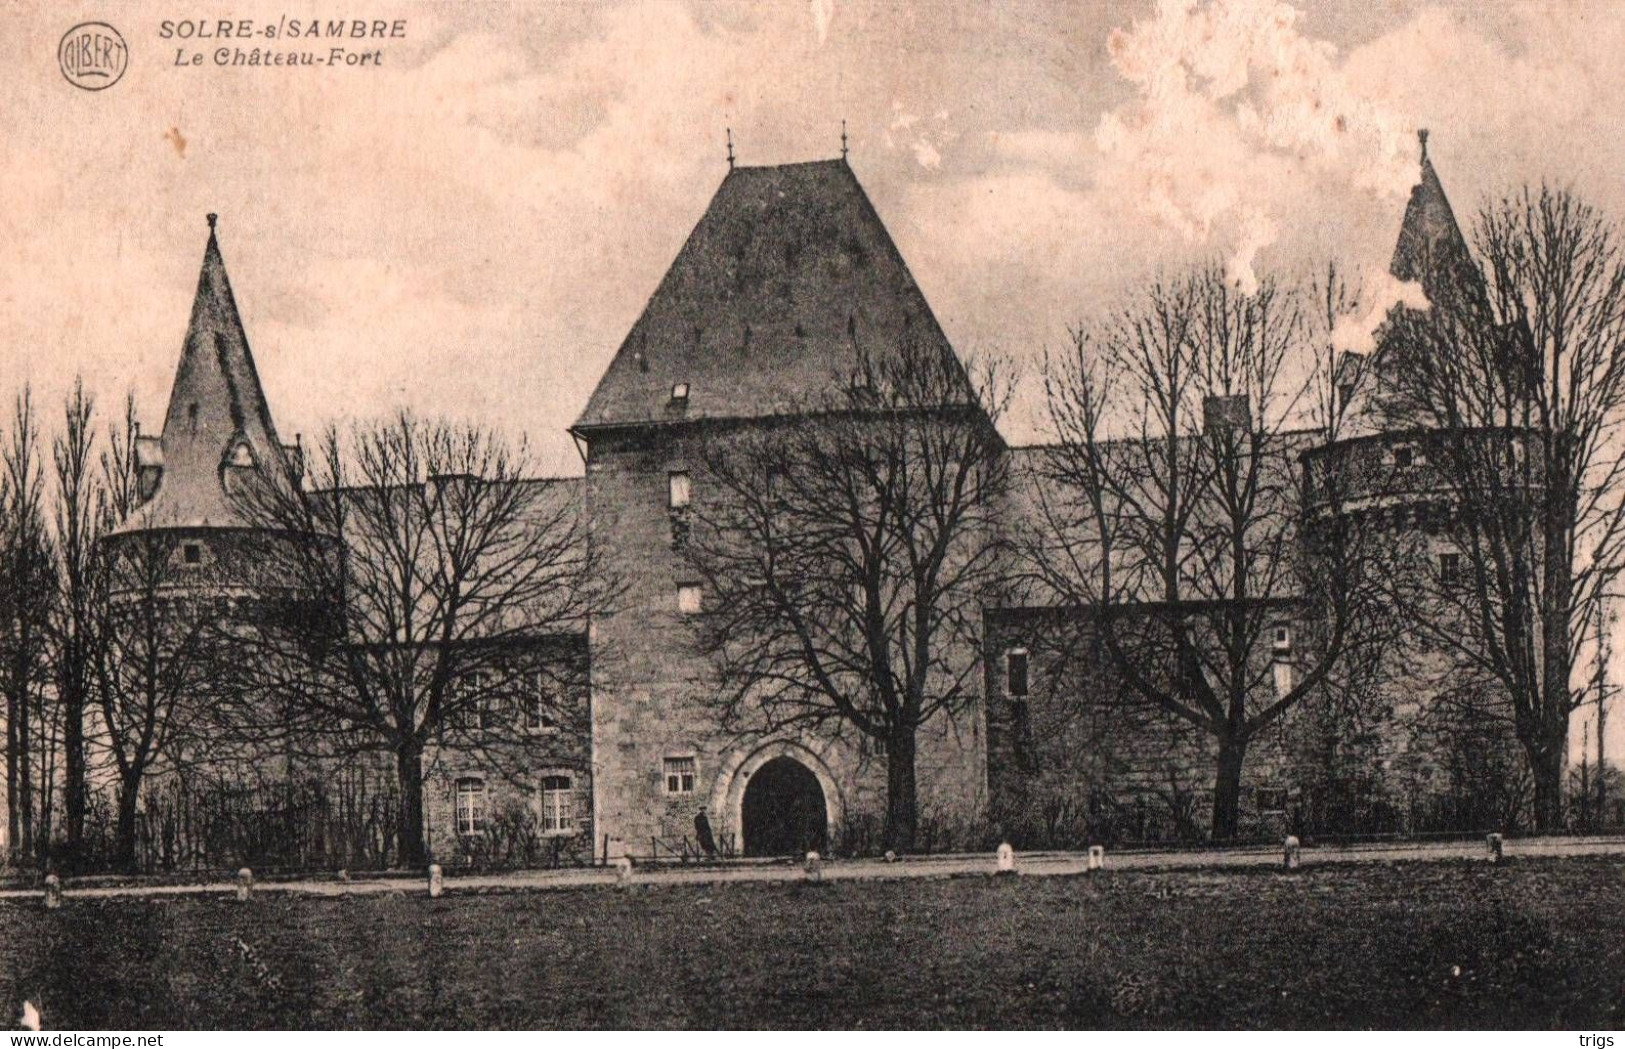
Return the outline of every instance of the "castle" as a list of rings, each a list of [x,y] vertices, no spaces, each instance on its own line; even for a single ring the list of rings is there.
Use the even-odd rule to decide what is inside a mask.
[[[857,846],[856,830],[885,810],[886,753],[860,738],[815,726],[751,737],[723,728],[706,698],[715,671],[695,642],[691,618],[707,609],[705,589],[682,548],[691,506],[708,498],[703,454],[711,443],[792,417],[814,392],[844,386],[870,350],[906,340],[950,361],[954,352],[870,200],[844,158],[771,167],[733,167],[616,354],[571,431],[583,452],[585,476],[554,483],[580,509],[625,594],[572,642],[591,668],[573,733],[535,738],[520,771],[481,768],[475,755],[443,747],[426,782],[424,820],[436,856],[482,830],[499,804],[529,806],[545,833],[580,859],[689,849],[701,813],[724,849],[750,855]],[[1124,837],[1172,837],[1192,830],[1190,799],[1211,786],[1210,746],[1155,713],[1124,714],[1110,698],[1116,686],[1098,651],[1060,673],[1041,657],[1037,635],[1058,609],[996,603],[984,609],[977,694],[923,728],[916,753],[921,817],[967,845],[977,833],[1042,839],[1036,828],[1065,809],[1091,820],[1110,808]],[[235,511],[232,492],[257,470],[302,470],[303,448],[281,442],[258,379],[210,216],[210,233],[192,317],[162,432],[135,442],[142,502],[110,541],[158,537],[176,573],[199,573],[248,595],[278,584],[255,567],[262,544],[279,542]],[[1310,708],[1282,722],[1249,758],[1243,801],[1251,828],[1277,831],[1308,804],[1299,756],[1317,716]],[[1424,146],[1421,175],[1405,214],[1392,267],[1395,277],[1429,282],[1423,262],[1464,258],[1466,246]],[[1386,431],[1375,393],[1384,364],[1380,350],[1367,367],[1352,357],[1344,366],[1344,394],[1359,422],[1328,455],[1344,457],[1408,455],[1407,436]],[[1440,764],[1392,724],[1364,760],[1375,782],[1408,761]],[[1092,695],[1111,713],[1094,720],[1059,719],[1056,705]],[[1008,449],[1012,470],[1021,475],[1038,449]],[[1426,707],[1407,691],[1400,722]],[[1015,498],[1002,513],[1014,519],[1028,510]],[[1370,789],[1396,799],[1402,788],[1378,784]],[[1390,804],[1393,823],[1406,822],[1398,800]]]

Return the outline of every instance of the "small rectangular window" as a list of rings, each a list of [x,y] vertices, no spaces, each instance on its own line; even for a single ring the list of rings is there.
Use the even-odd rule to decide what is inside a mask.
[[[573,784],[570,776],[546,776],[542,783],[543,831],[549,834],[567,834],[576,831]]]
[[[459,778],[455,784],[455,816],[458,833],[463,835],[478,834],[484,831],[486,824],[486,791],[484,781],[479,778]]]
[[[677,607],[679,612],[683,614],[697,614],[702,611],[703,597],[702,588],[696,584],[683,584],[678,587],[677,594]]]
[[[691,488],[690,475],[683,471],[674,471],[669,473],[669,506],[674,509],[690,506]]]
[[[475,671],[462,678],[453,689],[451,720],[457,727],[467,730],[494,728],[498,719],[491,690],[489,673],[483,671]]]
[[[1272,646],[1275,654],[1280,655],[1290,654],[1292,650],[1292,636],[1291,627],[1286,624],[1276,624],[1273,628]]]
[[[1017,648],[1008,652],[1006,658],[1006,694],[1011,697],[1022,698],[1027,696],[1029,691],[1029,652],[1024,648]]]
[[[182,545],[182,556],[183,562],[187,565],[200,565],[202,562],[202,551],[200,543],[189,542]]]
[[[1439,554],[1438,560],[1439,564],[1439,575],[1442,583],[1451,584],[1458,582],[1460,578],[1460,565],[1461,555],[1457,552],[1444,552]]]
[[[672,401],[685,401],[689,395],[689,384],[685,382],[678,382],[673,385],[672,390]]]
[[[696,762],[695,757],[666,757],[664,761],[665,787],[667,794],[678,795],[692,794],[695,788]]]
[[[523,697],[524,725],[527,730],[534,732],[555,732],[559,729],[556,714],[556,699],[553,690],[549,687],[545,673],[537,671],[532,676],[527,689]]]
[[[1398,445],[1393,450],[1393,460],[1396,467],[1403,469],[1411,467],[1414,461],[1414,451],[1409,445]]]

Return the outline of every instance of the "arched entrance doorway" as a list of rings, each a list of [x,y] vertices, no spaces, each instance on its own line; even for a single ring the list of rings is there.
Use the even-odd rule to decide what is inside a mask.
[[[824,792],[814,771],[793,758],[783,756],[770,759],[751,774],[742,798],[741,819],[746,856],[800,855],[808,851],[824,851],[826,844],[828,817]]]

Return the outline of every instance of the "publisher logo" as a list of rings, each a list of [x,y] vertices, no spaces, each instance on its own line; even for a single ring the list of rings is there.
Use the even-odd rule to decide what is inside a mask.
[[[105,22],[86,22],[75,26],[62,37],[58,51],[59,66],[68,82],[84,90],[97,91],[110,87],[121,79],[128,66],[128,50],[124,38],[115,28]]]

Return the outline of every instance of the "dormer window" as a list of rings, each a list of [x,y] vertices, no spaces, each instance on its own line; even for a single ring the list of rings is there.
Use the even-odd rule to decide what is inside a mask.
[[[689,395],[689,384],[685,382],[679,382],[673,384],[671,397],[674,402],[686,402]]]
[[[228,458],[228,464],[233,467],[246,468],[252,468],[254,464],[253,454],[247,442],[239,442],[232,450]]]
[[[1284,658],[1291,655],[1293,646],[1291,626],[1287,624],[1276,624],[1272,631],[1272,647],[1274,655],[1278,658]]]

